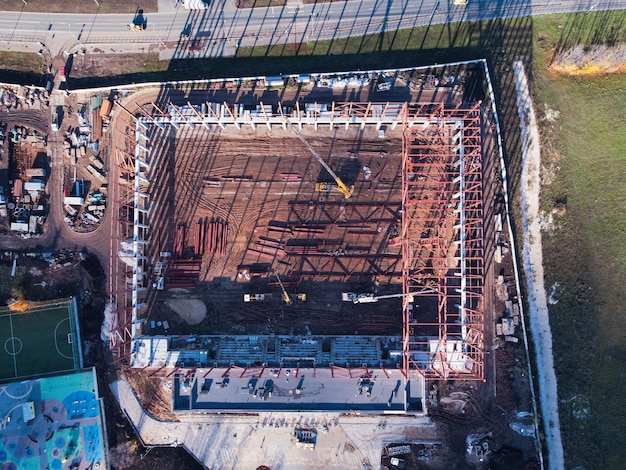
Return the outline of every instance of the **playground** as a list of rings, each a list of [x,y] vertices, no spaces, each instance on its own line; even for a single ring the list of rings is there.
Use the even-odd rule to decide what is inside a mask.
[[[78,372],[82,367],[82,355],[80,349],[80,338],[77,326],[77,313],[75,299],[70,299],[59,301],[33,303],[20,312],[6,307],[0,308],[0,383],[11,382],[60,374]]]
[[[72,468],[79,470],[106,468],[106,448],[101,400],[98,396],[95,368],[91,370],[62,376],[23,381],[16,383],[0,385],[0,470],[30,470],[47,468],[53,470]]]

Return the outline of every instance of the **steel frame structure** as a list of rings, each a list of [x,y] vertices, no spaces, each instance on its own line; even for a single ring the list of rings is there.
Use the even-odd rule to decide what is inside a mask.
[[[402,222],[401,237],[403,260],[403,294],[416,293],[403,297],[403,372],[407,378],[411,370],[417,370],[427,379],[465,379],[484,380],[484,309],[483,287],[484,283],[483,192],[480,102],[466,108],[447,109],[442,102],[429,107],[431,120],[420,127],[412,127],[405,121],[403,144]]]
[[[379,130],[382,125],[403,126],[401,231],[400,235],[403,293],[412,295],[403,297],[403,340],[402,371],[407,379],[416,372],[428,379],[463,379],[484,380],[483,304],[484,266],[482,160],[480,102],[468,107],[446,108],[443,103],[308,103],[301,108],[299,104],[288,114],[279,102],[275,112],[261,103],[257,113],[244,113],[242,106],[217,103],[177,106],[170,102],[165,109],[154,104],[151,112],[137,104],[138,118],[123,108],[136,122],[136,136],[127,140],[127,147],[135,145],[134,154],[116,148],[117,173],[129,175],[126,182],[117,177],[112,185],[113,219],[111,226],[110,301],[112,314],[110,344],[116,360],[123,360],[133,353],[133,343],[140,331],[139,311],[143,308],[142,293],[145,289],[144,250],[149,231],[147,191],[149,166],[148,134],[153,125],[157,128],[202,125],[206,128],[249,125],[298,125],[358,126],[373,125]],[[384,212],[390,208],[367,208],[360,212],[355,205],[354,215],[362,221],[377,217],[390,217]],[[120,261],[118,254],[122,241],[132,239],[132,267]],[[344,275],[353,270],[338,266],[337,275]],[[297,219],[301,219],[295,203],[291,210]],[[435,304],[434,313],[427,308]]]
[[[148,242],[148,196],[147,192],[149,164],[148,136],[140,131],[148,131],[148,126],[136,119],[135,139],[126,134],[125,145],[127,149],[134,147],[134,153],[129,153],[126,149],[116,148],[114,157],[115,177],[111,187],[112,217],[110,241],[111,252],[109,270],[110,287],[109,292],[109,346],[112,356],[112,363],[122,362],[128,359],[132,352],[133,342],[140,328],[139,311],[146,306],[143,299],[147,274],[144,268],[146,258],[145,247]],[[125,262],[120,256],[120,250],[124,250],[126,259],[132,258],[132,263]]]

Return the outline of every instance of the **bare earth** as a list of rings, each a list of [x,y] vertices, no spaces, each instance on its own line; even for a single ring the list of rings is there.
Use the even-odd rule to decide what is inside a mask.
[[[205,318],[207,314],[207,309],[205,304],[201,300],[195,299],[187,299],[182,298],[178,299],[168,300],[167,305],[183,319],[188,325],[196,325],[202,322]]]

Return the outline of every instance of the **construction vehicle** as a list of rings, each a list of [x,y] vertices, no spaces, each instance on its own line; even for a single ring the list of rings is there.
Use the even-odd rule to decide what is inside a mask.
[[[409,297],[409,302],[413,303],[413,295],[435,293],[439,290],[432,288],[427,288],[420,291],[404,293],[376,296],[373,294],[367,293],[363,294],[351,293],[342,293],[342,301],[350,301],[355,304],[370,303],[378,302],[379,300],[395,298]]]
[[[206,10],[208,7],[207,2],[204,0],[183,0],[182,4],[184,8],[185,8],[189,10]]]
[[[132,24],[127,24],[126,26],[129,31],[142,31],[145,29],[145,25],[144,24],[136,23],[130,23]]]
[[[51,126],[52,131],[57,132],[59,129],[59,124],[58,115],[55,111],[52,115]]]
[[[321,157],[311,146],[297,129],[294,125],[290,125],[291,130],[295,133],[304,144],[310,152],[320,163],[333,178],[335,181],[336,185],[332,185],[332,183],[316,183],[316,190],[325,191],[329,191],[333,188],[340,192],[347,200],[351,197],[354,191],[354,185],[347,186]],[[317,189],[321,187],[325,189]]]
[[[277,279],[282,291],[283,296],[283,300],[287,305],[291,305],[293,302],[291,298],[287,292],[278,274],[276,272],[276,275]]]
[[[266,301],[272,300],[272,296],[273,297],[271,293],[258,293],[256,294],[244,294],[243,297],[243,301],[247,303],[247,302]]]
[[[332,189],[337,189],[337,185],[335,183],[323,182],[317,182],[315,185],[315,191],[318,192],[331,192]]]

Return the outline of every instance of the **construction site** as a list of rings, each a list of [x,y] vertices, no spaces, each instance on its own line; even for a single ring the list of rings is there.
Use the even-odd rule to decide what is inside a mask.
[[[163,96],[148,103],[130,99],[118,107],[108,196],[114,219],[111,229],[110,297],[104,328],[114,363],[123,365],[143,407],[165,420],[196,411],[366,413],[405,416],[436,414],[450,424],[455,414],[465,415],[468,400],[448,397],[456,392],[488,408],[496,394],[496,351],[518,347],[520,315],[502,218],[501,188],[497,187],[492,130],[481,101],[465,101],[462,87],[456,86],[436,100],[392,101],[279,100],[271,102],[178,100]],[[476,434],[466,451],[479,461],[494,447],[493,434]],[[318,430],[299,427],[301,445],[314,445]],[[532,431],[521,447],[526,458],[535,452]],[[400,460],[381,450],[386,466],[394,467]],[[528,390],[522,394],[522,408],[529,409]],[[431,79],[420,80],[422,89],[436,86]]]

